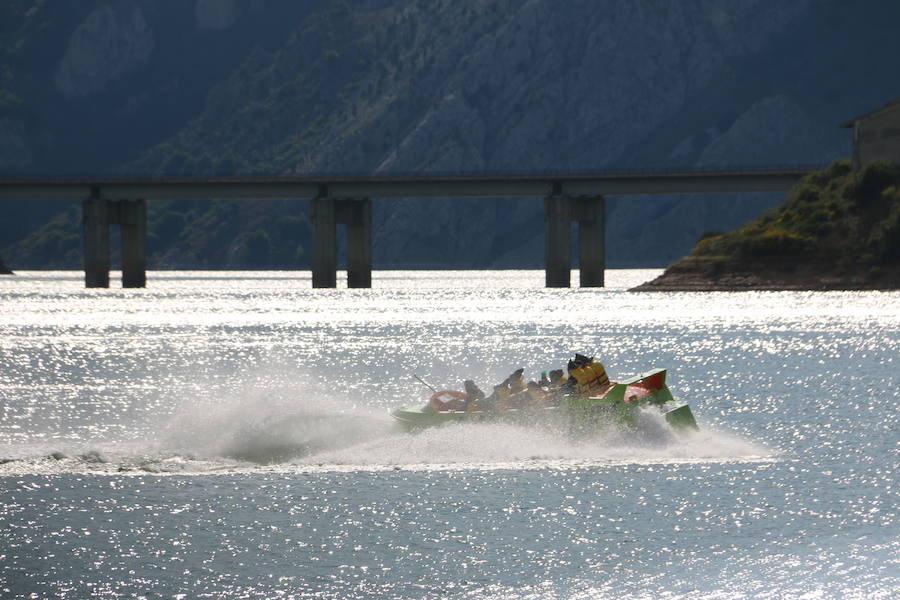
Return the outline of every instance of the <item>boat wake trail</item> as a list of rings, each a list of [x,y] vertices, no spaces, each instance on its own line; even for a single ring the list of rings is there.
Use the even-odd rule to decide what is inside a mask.
[[[383,437],[376,437],[346,446],[323,449],[291,461],[294,465],[375,468],[383,467],[420,468],[498,467],[513,468],[564,465],[704,461],[753,460],[772,458],[776,453],[760,444],[744,440],[737,436],[707,429],[685,435],[673,431],[659,412],[648,410],[640,414],[638,430],[607,430],[588,437],[573,437],[564,432],[546,428],[503,424],[478,424],[456,425],[424,430],[417,433],[396,433]]]
[[[243,399],[219,406],[211,413],[208,408],[191,408],[173,420],[167,429],[167,445],[170,449],[195,455],[221,458],[262,465],[279,464],[356,443],[382,438],[392,432],[393,424],[386,412],[355,406],[317,394],[298,398],[295,394],[279,395],[275,394],[253,400]]]
[[[67,448],[34,447],[29,450],[21,448],[14,460],[0,461],[0,473],[104,472],[111,473],[171,473],[238,472],[266,469],[299,471],[415,469],[521,469],[624,464],[771,459],[776,453],[763,445],[702,426],[701,430],[686,435],[673,431],[660,413],[651,409],[640,412],[638,429],[610,429],[585,437],[547,427],[489,423],[452,425],[410,433],[401,430],[384,410],[365,408],[315,393],[300,398],[294,393],[272,393],[255,398],[191,405],[180,410],[158,430],[137,441],[78,445]]]

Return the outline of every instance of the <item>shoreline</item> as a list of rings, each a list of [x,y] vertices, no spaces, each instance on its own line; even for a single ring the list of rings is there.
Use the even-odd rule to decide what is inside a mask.
[[[805,269],[794,271],[783,271],[736,270],[714,276],[697,271],[673,272],[669,269],[655,279],[629,289],[630,292],[712,291],[727,291],[731,292],[750,291],[895,291],[900,289],[900,268],[886,270],[874,276],[871,272],[828,274]]]

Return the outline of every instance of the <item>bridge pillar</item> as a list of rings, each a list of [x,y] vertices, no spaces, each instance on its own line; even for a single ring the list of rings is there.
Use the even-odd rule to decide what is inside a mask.
[[[545,287],[569,287],[571,283],[571,253],[570,224],[573,220],[579,223],[579,243],[580,287],[603,287],[605,270],[605,200],[603,196],[589,196],[573,198],[557,194],[545,198]]]
[[[371,288],[372,261],[371,238],[372,214],[372,207],[371,198],[344,200],[347,214],[337,221],[347,225],[347,283],[349,288]]]
[[[143,198],[135,200],[122,200],[118,202],[118,215],[121,228],[122,254],[122,288],[129,288],[146,287],[146,202]]]
[[[313,229],[312,254],[312,284],[314,288],[336,288],[337,252],[337,224],[347,225],[347,284],[349,288],[371,288],[372,255],[371,250],[371,234],[372,212],[371,199],[334,199],[324,195],[311,200],[311,221]]]
[[[83,201],[84,257],[85,283],[86,288],[109,287],[110,255],[110,224],[121,224],[122,256],[122,288],[146,287],[146,203],[145,199],[133,200],[109,200],[101,197],[99,190],[94,190],[91,196]]]
[[[109,288],[110,255],[109,236],[110,209],[108,200],[99,197],[99,191],[93,190],[91,196],[83,201],[84,268],[85,274],[85,288]]]
[[[570,198],[559,195],[545,197],[545,287],[569,287],[571,266],[570,239]]]
[[[591,197],[583,197],[572,200],[576,205],[573,212],[579,224],[579,247],[580,287],[604,287],[605,263],[605,198],[599,195]]]
[[[312,247],[312,288],[336,288],[337,251],[336,228],[336,201],[332,198],[321,196],[310,200],[311,208],[310,213],[313,232]]]

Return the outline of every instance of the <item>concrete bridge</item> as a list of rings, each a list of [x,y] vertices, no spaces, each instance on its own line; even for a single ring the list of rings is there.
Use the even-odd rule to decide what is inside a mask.
[[[582,287],[603,287],[605,260],[605,196],[641,194],[690,194],[787,191],[812,168],[707,171],[590,173],[407,175],[338,176],[103,178],[0,178],[0,200],[73,199],[83,202],[85,287],[108,287],[110,266],[109,225],[122,225],[122,287],[144,287],[146,283],[146,201],[154,199],[247,199],[280,198],[309,200],[312,229],[312,287],[335,287],[337,266],[337,224],[347,224],[347,255],[348,287],[371,287],[372,256],[371,249],[372,198],[423,197],[544,197],[546,287],[568,287],[570,283],[570,222],[579,223],[580,282]]]

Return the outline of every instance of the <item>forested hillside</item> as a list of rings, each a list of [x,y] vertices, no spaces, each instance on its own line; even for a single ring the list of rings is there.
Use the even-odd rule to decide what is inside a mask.
[[[635,288],[640,291],[667,290],[817,289],[900,289],[900,166],[887,163],[872,163],[854,172],[848,159],[833,162],[828,168],[808,174],[792,191],[785,202],[732,232],[709,232],[699,240],[689,255],[670,265],[659,278]]]
[[[15,0],[0,6],[0,172],[6,175],[123,174],[158,175],[648,169],[822,164],[849,153],[849,136],[837,124],[900,95],[894,74],[900,64],[900,40],[894,30],[900,6],[890,0],[861,2],[749,0],[737,3],[701,0],[661,3],[651,0],[430,0],[310,1],[264,0],[89,0],[73,3]],[[539,267],[543,258],[541,200],[409,200],[375,202],[374,266]],[[192,203],[169,201],[150,204],[151,268],[306,267],[309,237],[305,201]],[[711,198],[667,197],[611,199],[608,203],[608,255],[611,265],[662,265],[687,252],[704,230],[734,228],[782,199],[777,194]],[[12,218],[0,219],[0,251],[12,268],[77,267],[80,263],[79,206],[65,203],[19,202],[2,207]]]

